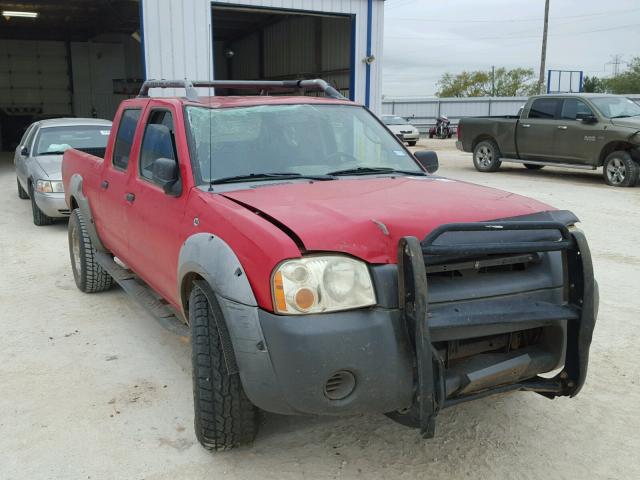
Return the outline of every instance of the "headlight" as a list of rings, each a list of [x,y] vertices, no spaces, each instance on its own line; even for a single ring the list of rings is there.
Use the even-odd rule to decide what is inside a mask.
[[[364,262],[344,256],[336,255],[330,256],[315,256],[285,261],[276,268],[272,277],[272,287],[274,307],[277,313],[290,314],[302,314],[328,312],[359,308],[373,305],[377,302],[368,268]]]
[[[36,191],[43,193],[60,193],[64,192],[63,182],[61,181],[37,180],[36,185]]]

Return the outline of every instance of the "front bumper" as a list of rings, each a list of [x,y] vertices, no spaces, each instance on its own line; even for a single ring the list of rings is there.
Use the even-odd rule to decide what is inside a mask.
[[[473,290],[480,300],[457,301],[442,297],[448,279],[434,278],[429,288],[425,265],[429,256],[450,254],[461,246],[446,246],[438,238],[456,231],[436,232],[436,237],[421,243],[409,237],[400,242],[398,267],[389,265],[376,268],[374,277],[380,306],[368,309],[306,316],[281,316],[219,298],[222,307],[228,322],[238,368],[247,396],[257,406],[265,410],[283,414],[321,414],[386,413],[402,423],[419,426],[426,437],[433,434],[435,417],[441,409],[490,394],[516,390],[534,391],[549,397],[574,396],[584,384],[591,338],[597,314],[598,296],[589,250],[583,234],[578,230],[570,231],[558,222],[518,222],[500,222],[507,239],[512,238],[525,223],[531,229],[539,228],[548,234],[505,245],[501,242],[462,246],[470,253],[473,249],[508,250],[511,255],[524,251],[549,252],[523,276],[513,276],[501,281],[502,288],[522,288],[522,278],[527,279],[526,291],[487,296],[483,292],[490,287],[495,292],[499,286],[491,275]],[[449,354],[470,347],[466,341],[491,338],[508,335],[507,351],[497,350],[459,362],[449,362]],[[347,395],[338,399],[328,397],[327,385],[334,387],[341,372],[347,372],[355,379]],[[524,331],[541,331],[539,343],[512,348],[511,336]],[[463,281],[456,286],[457,294],[472,295],[470,286]],[[561,373],[551,380],[536,376],[563,366]],[[562,241],[550,241],[549,229],[562,232]],[[474,224],[476,239],[486,240],[478,230],[489,224]],[[470,239],[467,224],[457,238]],[[541,287],[546,280],[551,287]]]
[[[34,199],[37,205],[44,214],[50,217],[57,218],[67,217],[71,214],[66,202],[64,193],[43,193],[34,191]]]

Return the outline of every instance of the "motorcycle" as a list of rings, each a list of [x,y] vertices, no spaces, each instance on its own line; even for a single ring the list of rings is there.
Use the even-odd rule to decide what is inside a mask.
[[[450,120],[445,116],[439,116],[436,120],[436,126],[429,129],[429,138],[433,138],[435,137],[441,139],[451,138],[453,134]]]

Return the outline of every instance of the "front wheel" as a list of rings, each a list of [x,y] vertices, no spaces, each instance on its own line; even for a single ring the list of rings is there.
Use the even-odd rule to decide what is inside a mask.
[[[30,185],[29,190],[29,196],[31,200],[33,223],[37,226],[44,226],[53,224],[55,219],[46,215],[39,207],[36,202],[35,197],[33,185]]]
[[[473,162],[476,169],[481,172],[495,172],[500,168],[501,162],[499,159],[501,155],[498,145],[492,140],[483,140],[476,145],[473,152]]]
[[[191,330],[193,383],[195,415],[194,425],[197,439],[206,449],[218,451],[226,450],[252,442],[257,432],[258,409],[250,402],[245,393],[238,373],[229,374],[217,326],[225,322],[222,312],[214,297],[212,305],[202,289],[195,285],[190,295],[189,304],[189,319]]]
[[[74,209],[71,214],[68,225],[68,236],[70,257],[74,279],[78,289],[86,293],[93,293],[107,290],[113,286],[113,279],[109,274],[95,259],[95,251],[88,233],[81,213],[79,209]]]
[[[640,173],[640,166],[634,161],[629,152],[623,151],[615,151],[606,157],[603,167],[603,174],[605,182],[609,185],[619,187],[632,187],[637,183]]]
[[[28,193],[26,192],[20,183],[20,182],[16,177],[17,183],[17,185],[18,195],[20,199],[28,199],[29,197]]]

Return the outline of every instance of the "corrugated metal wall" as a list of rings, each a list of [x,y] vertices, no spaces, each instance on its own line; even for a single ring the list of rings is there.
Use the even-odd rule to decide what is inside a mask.
[[[211,5],[210,0],[192,0],[185,2],[178,0],[142,0],[146,72],[147,78],[178,78],[209,79],[213,78],[212,66]],[[363,61],[367,52],[367,24],[368,0],[220,0],[213,3],[312,11],[317,12],[356,15],[355,70],[355,100],[365,104],[365,81],[366,67]],[[371,66],[371,108],[379,111],[381,95],[380,85],[384,8],[383,0],[372,0],[372,53],[377,59]],[[272,59],[276,66],[280,61],[286,62],[287,55],[295,55],[288,44],[281,52],[281,59]],[[176,92],[165,92],[172,95]],[[337,38],[335,46],[339,46]]]
[[[435,124],[435,119],[440,115],[447,116],[455,125],[461,117],[486,116],[516,115],[521,107],[526,103],[528,97],[475,97],[473,98],[418,98],[414,99],[398,98],[384,98],[382,105],[382,114],[392,114],[413,119],[412,122],[423,132],[430,126]]]

